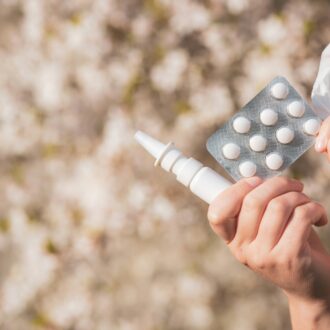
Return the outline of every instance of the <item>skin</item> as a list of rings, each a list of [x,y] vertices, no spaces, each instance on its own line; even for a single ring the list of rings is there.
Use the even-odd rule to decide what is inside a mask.
[[[312,226],[323,226],[328,222],[326,211],[321,205],[307,197],[303,192],[303,184],[297,181],[282,177],[273,178],[263,182],[261,179],[255,177],[240,181],[219,195],[210,205],[208,215],[210,225],[216,234],[225,240],[228,247],[237,260],[282,289],[288,299],[293,329],[301,330],[320,329],[330,329],[330,257]]]
[[[320,153],[325,153],[323,154],[327,155],[329,162],[330,160],[330,115],[328,118],[323,121],[320,131],[316,140],[315,146],[315,150]]]

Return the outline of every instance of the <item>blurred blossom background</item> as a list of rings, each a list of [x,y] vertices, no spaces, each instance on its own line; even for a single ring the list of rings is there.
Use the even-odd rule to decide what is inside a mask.
[[[144,330],[223,329],[227,330],[290,329],[286,302],[280,291],[238,263],[229,253],[224,243],[210,231],[206,218],[207,206],[160,169],[153,169],[153,161],[133,139],[134,132],[139,128],[166,142],[172,140],[183,151],[221,172],[221,167],[206,153],[205,142],[208,136],[246,103],[276,75],[284,75],[308,100],[317,71],[321,51],[330,40],[330,2],[325,0],[292,0],[288,1],[254,0],[77,0],[73,1],[37,0],[0,0],[0,329],[9,330],[49,329],[86,330]],[[329,208],[329,165],[325,159],[311,150],[285,174],[301,179],[306,185],[306,193]],[[330,231],[326,228],[321,230],[322,240],[330,247]]]

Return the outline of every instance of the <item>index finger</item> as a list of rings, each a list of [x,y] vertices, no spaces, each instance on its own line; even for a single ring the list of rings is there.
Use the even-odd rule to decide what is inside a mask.
[[[227,241],[232,233],[235,219],[239,213],[241,208],[242,203],[246,195],[263,182],[263,180],[257,177],[251,177],[253,178],[244,179],[240,181],[228,188],[218,196],[216,198],[210,205],[208,212],[208,219],[212,228],[216,233]]]

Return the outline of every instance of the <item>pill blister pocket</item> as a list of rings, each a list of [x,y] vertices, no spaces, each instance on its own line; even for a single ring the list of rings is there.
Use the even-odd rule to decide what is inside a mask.
[[[304,99],[297,92],[284,77],[276,77],[258,94],[226,123],[207,139],[207,148],[210,153],[226,170],[236,181],[244,177],[257,176],[264,178],[268,178],[278,175],[293,163],[314,144],[316,135],[319,129],[321,121]]]

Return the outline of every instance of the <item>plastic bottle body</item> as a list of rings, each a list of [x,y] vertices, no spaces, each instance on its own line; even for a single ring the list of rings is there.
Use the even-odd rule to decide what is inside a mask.
[[[146,134],[138,130],[135,135],[136,140],[155,158],[155,166],[161,166],[165,171],[174,173],[178,181],[188,188],[197,196],[209,204],[223,191],[233,184],[227,180],[210,168],[206,167],[200,162],[193,158],[187,158],[175,147],[173,143],[169,143],[166,145]]]
[[[231,185],[231,183],[209,167],[205,167],[202,163],[193,158],[187,158],[184,156],[174,146],[170,149],[168,149],[166,153],[162,155],[162,158],[160,162],[161,167],[168,171],[170,171],[175,174],[178,181],[187,187],[197,196],[209,204],[223,191]]]
[[[223,191],[227,188],[231,186],[232,184],[209,167],[203,167],[195,176],[191,182],[189,187],[192,192],[203,200],[209,204]]]

